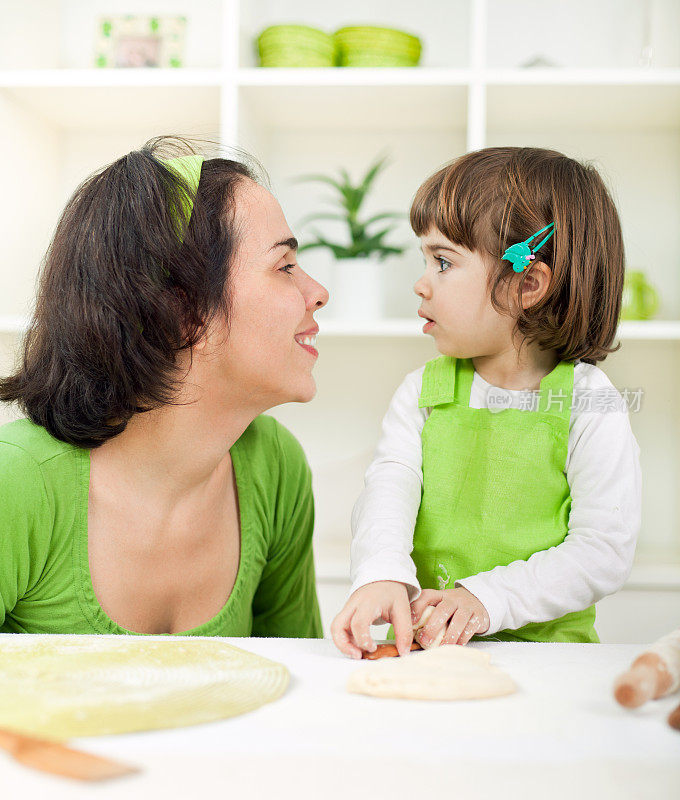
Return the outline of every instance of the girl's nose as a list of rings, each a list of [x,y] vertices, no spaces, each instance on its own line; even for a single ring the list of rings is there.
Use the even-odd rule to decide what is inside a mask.
[[[430,298],[431,292],[430,287],[425,275],[423,275],[415,283],[413,288],[415,293],[420,297],[424,299]]]

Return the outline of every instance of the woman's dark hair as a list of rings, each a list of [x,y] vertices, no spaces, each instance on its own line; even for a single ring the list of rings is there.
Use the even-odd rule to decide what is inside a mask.
[[[229,269],[238,242],[234,212],[236,186],[245,179],[257,181],[256,167],[237,161],[218,158],[204,160],[189,222],[182,221],[192,189],[163,163],[166,158],[194,153],[193,145],[177,137],[157,137],[93,175],[78,187],[60,218],[41,271],[34,312],[22,345],[20,365],[15,374],[0,380],[0,401],[16,402],[29,418],[60,440],[91,449],[122,432],[132,415],[174,402],[181,379],[175,354],[196,344],[212,319],[219,315],[229,321]]]
[[[542,349],[554,349],[562,360],[596,363],[621,346],[612,347],[620,313],[624,274],[624,248],[619,218],[613,201],[597,169],[556,151],[538,148],[496,147],[470,152],[439,170],[419,187],[412,205],[410,219],[413,230],[420,237],[435,227],[450,240],[480,254],[491,264],[489,275],[490,297],[498,311],[505,311],[496,293],[514,275],[511,263],[500,258],[509,245],[523,241],[553,221],[555,233],[535,256],[552,270],[552,277],[546,294],[536,305],[520,311],[515,325],[526,341],[536,341]],[[519,301],[523,282],[531,267],[524,272],[517,288]]]

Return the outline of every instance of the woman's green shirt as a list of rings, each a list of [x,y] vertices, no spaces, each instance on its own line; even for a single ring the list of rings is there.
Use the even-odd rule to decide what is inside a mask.
[[[95,634],[133,634],[108,617],[98,602],[93,589],[88,560],[88,501],[91,451],[59,441],[39,426],[24,418],[0,427],[0,632]],[[221,636],[322,637],[322,631],[316,590],[312,546],[314,511],[310,471],[302,448],[290,432],[270,416],[260,416],[250,425],[231,449],[238,493],[241,528],[240,562],[234,587],[224,607],[213,618],[181,635]]]

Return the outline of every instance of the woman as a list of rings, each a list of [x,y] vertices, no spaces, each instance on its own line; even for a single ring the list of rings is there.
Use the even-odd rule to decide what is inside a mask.
[[[328,301],[327,291],[296,264],[296,242],[276,199],[256,181],[254,170],[239,162],[188,155],[166,160],[172,140],[157,138],[86,180],[67,205],[48,252],[19,371],[0,382],[0,400],[17,401],[28,417],[0,427],[0,632],[111,633],[316,637],[322,636],[312,557],[313,502],[309,469],[300,445],[285,428],[261,412],[286,401],[308,402],[315,394],[314,312]]]

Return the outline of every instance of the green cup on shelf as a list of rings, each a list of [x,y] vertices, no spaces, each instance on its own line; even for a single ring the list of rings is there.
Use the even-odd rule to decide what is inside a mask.
[[[333,37],[323,31],[305,25],[275,25],[264,29],[257,38],[256,43],[261,67],[333,67],[336,62],[336,45]]]
[[[336,31],[334,35],[338,52],[338,62],[341,66],[352,67],[412,67],[418,65],[422,52],[422,45],[419,38],[402,30],[372,26],[347,26]]]
[[[621,316],[621,320],[644,320],[651,319],[658,310],[660,303],[659,295],[653,286],[648,282],[644,272],[640,270],[626,270],[623,292]]]

